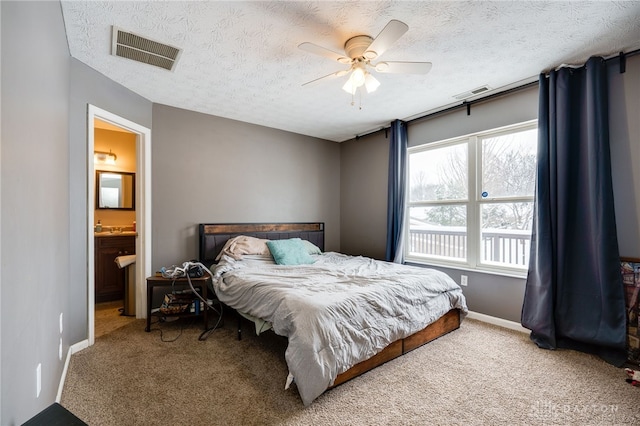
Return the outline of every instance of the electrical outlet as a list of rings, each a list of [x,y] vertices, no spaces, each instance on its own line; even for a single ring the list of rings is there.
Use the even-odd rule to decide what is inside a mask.
[[[61,311],[59,318],[59,326],[60,334],[64,333],[63,332],[63,314]]]
[[[41,370],[42,368],[41,363],[39,363],[36,370],[36,396],[37,398],[40,396],[41,390]]]
[[[468,284],[468,276],[466,275],[461,275],[461,286],[467,286]]]

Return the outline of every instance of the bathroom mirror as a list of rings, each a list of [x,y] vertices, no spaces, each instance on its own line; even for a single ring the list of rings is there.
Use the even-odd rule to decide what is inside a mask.
[[[135,210],[135,173],[106,171],[96,171],[96,209],[110,209]]]

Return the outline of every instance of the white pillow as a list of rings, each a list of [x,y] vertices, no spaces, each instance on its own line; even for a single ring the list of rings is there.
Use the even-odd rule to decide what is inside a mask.
[[[229,239],[225,244],[222,250],[215,259],[216,261],[220,260],[221,256],[225,254],[237,260],[242,259],[243,255],[262,255],[270,253],[266,243],[268,240],[242,235]]]

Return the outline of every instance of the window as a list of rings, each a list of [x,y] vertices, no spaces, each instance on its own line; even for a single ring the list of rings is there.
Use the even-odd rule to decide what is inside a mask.
[[[408,193],[405,257],[409,261],[435,263],[496,271],[524,272],[528,268],[536,169],[537,133],[536,121],[416,147],[409,148]]]

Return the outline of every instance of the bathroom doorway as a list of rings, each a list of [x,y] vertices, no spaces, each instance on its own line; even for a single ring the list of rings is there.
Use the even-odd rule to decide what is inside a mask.
[[[108,298],[105,292],[96,294],[96,268],[95,227],[99,220],[107,233],[116,232],[118,239],[127,234],[135,238],[135,272],[129,275],[129,285],[133,287],[130,293],[135,301],[135,318],[143,318],[146,311],[146,303],[145,278],[151,274],[151,246],[150,159],[150,129],[146,128],[102,109],[89,105],[87,126],[88,130],[88,173],[87,177],[88,197],[87,215],[88,295],[88,344],[93,345],[96,335],[96,303]],[[110,210],[97,209],[96,197],[100,194],[96,184],[96,170],[123,173],[135,173],[134,208]],[[116,165],[119,159],[121,164]]]

